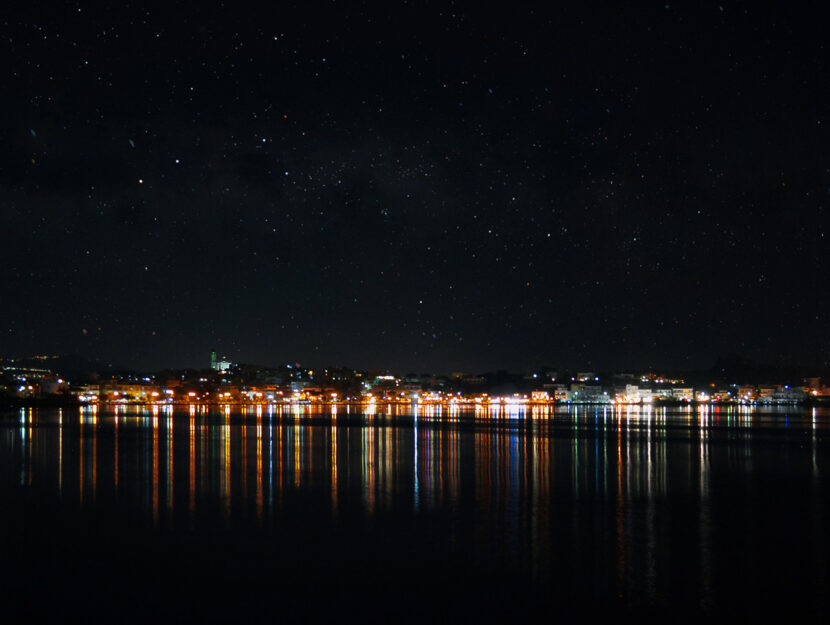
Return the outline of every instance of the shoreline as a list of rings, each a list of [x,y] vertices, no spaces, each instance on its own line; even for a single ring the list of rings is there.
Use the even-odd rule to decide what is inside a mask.
[[[247,401],[207,402],[142,402],[138,401],[126,402],[81,402],[74,398],[54,397],[30,398],[0,402],[0,409],[33,408],[81,408],[104,407],[108,408],[133,406],[154,407],[174,407],[178,408],[195,406],[218,407],[232,406],[236,407],[249,406],[276,406],[291,407],[295,406],[324,407],[412,406],[452,408],[499,407],[515,408],[520,407],[545,407],[562,408],[570,406],[600,406],[613,408],[678,407],[686,406],[693,407],[709,406],[778,408],[788,407],[804,408],[830,406],[830,398],[820,397],[794,402],[731,402],[687,401],[660,401],[641,403],[584,402],[552,401],[507,401],[477,402],[473,400],[416,402],[387,400],[375,401],[348,401],[310,400],[289,402]]]

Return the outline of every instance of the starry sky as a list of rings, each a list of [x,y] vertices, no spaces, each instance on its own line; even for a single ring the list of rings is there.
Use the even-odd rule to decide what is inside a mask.
[[[0,257],[4,285],[0,313],[0,355],[72,353],[136,368],[205,366],[211,347],[241,362],[349,366],[414,371],[526,370],[543,365],[580,368],[707,367],[726,353],[771,362],[827,365],[830,358],[828,275],[830,176],[830,76],[824,24],[818,15],[782,5],[768,11],[752,3],[521,3],[484,8],[480,2],[343,2],[246,5],[237,2],[176,4],[29,2],[0,16]]]

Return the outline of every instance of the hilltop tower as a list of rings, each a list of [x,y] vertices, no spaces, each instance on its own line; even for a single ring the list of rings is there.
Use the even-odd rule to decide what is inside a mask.
[[[229,371],[233,363],[229,360],[227,356],[223,356],[221,359],[217,359],[217,353],[215,350],[211,352],[211,362],[210,366],[212,370],[221,372],[225,372]]]

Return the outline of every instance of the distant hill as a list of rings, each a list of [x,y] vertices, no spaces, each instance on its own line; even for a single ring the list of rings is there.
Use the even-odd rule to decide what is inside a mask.
[[[74,384],[82,384],[96,380],[101,373],[112,371],[112,367],[84,357],[72,354],[73,355],[62,355],[46,358],[20,358],[14,360],[14,364],[26,367],[48,369],[68,379]]]
[[[820,367],[777,365],[756,362],[737,355],[732,355],[719,358],[709,372],[710,376],[714,379],[727,382],[754,384],[764,384],[787,383],[795,385],[800,383],[804,378],[819,376],[826,380],[828,372]]]

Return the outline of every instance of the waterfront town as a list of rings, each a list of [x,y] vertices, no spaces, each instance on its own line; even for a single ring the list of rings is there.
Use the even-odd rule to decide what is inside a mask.
[[[92,364],[65,363],[60,356],[41,355],[27,358],[0,358],[0,402],[7,404],[65,403],[76,404],[303,404],[376,403],[488,405],[497,404],[671,404],[696,403],[779,405],[830,403],[828,380],[819,376],[798,377],[744,367],[726,367],[682,376],[652,371],[636,372],[560,371],[547,368],[521,374],[501,372],[478,374],[454,372],[447,375],[408,373],[401,374],[380,370],[358,370],[344,367],[312,369],[294,363],[270,367],[239,364],[212,352],[204,368],[160,371],[151,374],[126,371],[94,370]]]

